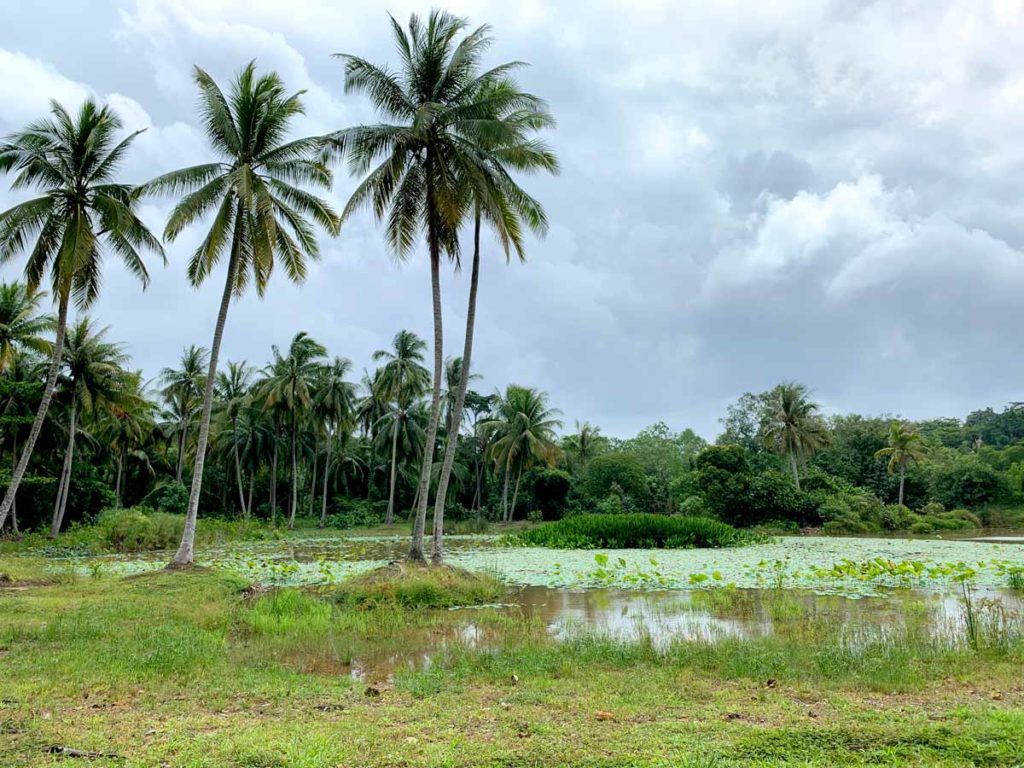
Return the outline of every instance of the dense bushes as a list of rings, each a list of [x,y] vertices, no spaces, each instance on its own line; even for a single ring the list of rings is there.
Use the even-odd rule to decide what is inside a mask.
[[[545,523],[514,538],[517,542],[526,545],[560,548],[581,548],[585,549],[608,548],[682,548],[735,546],[751,542],[752,538],[749,534],[739,531],[727,524],[705,517],[683,517],[641,513],[624,515],[604,514],[575,515],[553,523]]]
[[[334,528],[344,529],[353,527],[372,526],[380,525],[383,521],[386,513],[388,502],[384,500],[369,501],[363,500],[355,500],[343,497],[337,497],[332,504],[333,513],[328,516],[327,525]]]
[[[647,479],[643,466],[639,460],[628,454],[622,453],[609,453],[593,459],[588,465],[582,484],[583,493],[591,499],[597,501],[604,499],[614,490],[618,495],[627,497],[627,502],[642,505],[647,501],[648,493]]]
[[[97,529],[101,540],[114,550],[125,552],[133,552],[151,550],[167,549],[177,545],[180,540],[184,524],[184,516],[154,511],[150,509],[136,507],[125,509],[109,509],[102,512],[97,522]]]

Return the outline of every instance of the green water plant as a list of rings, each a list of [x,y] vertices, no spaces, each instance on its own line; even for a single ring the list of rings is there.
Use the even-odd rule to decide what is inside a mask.
[[[510,538],[510,542],[526,546],[537,546],[564,549],[648,549],[661,548],[674,549],[728,547],[756,543],[761,537],[709,518],[668,516],[653,514],[587,514],[574,516],[555,522],[544,524]]]

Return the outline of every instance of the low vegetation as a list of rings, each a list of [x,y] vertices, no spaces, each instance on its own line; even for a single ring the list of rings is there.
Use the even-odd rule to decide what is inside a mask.
[[[507,587],[497,578],[487,574],[471,572],[450,566],[433,566],[413,564],[394,563],[388,566],[349,578],[331,591],[332,597],[340,603],[364,608],[391,605],[407,608],[442,608],[481,605],[497,602],[507,591]]]
[[[645,514],[592,514],[568,517],[556,522],[542,524],[518,535],[512,540],[525,545],[569,549],[632,549],[718,547],[738,546],[758,540],[752,533],[739,531],[727,524],[705,517],[686,517]]]

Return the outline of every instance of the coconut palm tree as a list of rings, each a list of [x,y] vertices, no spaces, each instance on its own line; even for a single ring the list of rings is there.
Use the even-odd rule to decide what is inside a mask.
[[[29,254],[25,268],[26,290],[35,293],[49,272],[52,295],[58,307],[46,381],[36,415],[0,507],[0,529],[3,526],[29,462],[55,390],[61,365],[69,304],[73,297],[79,309],[88,309],[100,292],[103,248],[117,255],[145,287],[150,279],[139,250],[149,250],[164,259],[162,247],[137,216],[137,197],[132,187],[114,181],[121,161],[139,131],[117,140],[123,126],[116,113],[88,98],[74,117],[56,101],[51,103],[51,117],[31,123],[25,130],[7,137],[0,145],[0,171],[16,173],[12,190],[39,190],[42,194],[0,213],[0,265],[22,252]]]
[[[421,458],[426,445],[426,432],[429,421],[429,410],[424,400],[414,400],[402,407],[397,402],[392,402],[380,420],[376,432],[377,450],[380,455],[391,451],[390,495],[393,500],[398,483],[409,484],[418,489],[418,468],[414,465]]]
[[[326,348],[314,340],[305,332],[299,332],[290,343],[287,355],[282,355],[277,346],[272,347],[273,361],[266,370],[267,377],[263,382],[261,391],[268,407],[281,406],[289,423],[291,478],[291,493],[288,528],[294,528],[298,499],[297,444],[300,415],[312,404],[312,393],[324,357],[327,353]]]
[[[496,188],[498,162],[485,147],[496,136],[501,137],[507,129],[494,116],[510,109],[496,100],[518,98],[511,89],[495,91],[495,84],[505,81],[518,62],[512,62],[481,72],[478,63],[491,42],[486,25],[465,34],[467,21],[435,9],[425,21],[412,14],[406,31],[392,17],[391,22],[401,70],[397,75],[362,58],[344,53],[346,90],[366,93],[385,122],[348,128],[331,135],[332,147],[347,156],[352,173],[365,178],[353,193],[343,213],[343,220],[363,206],[372,206],[377,219],[387,220],[386,238],[396,257],[402,260],[411,252],[420,234],[424,232],[430,261],[434,334],[434,363],[430,418],[419,481],[418,500],[409,555],[412,560],[424,560],[423,539],[434,450],[439,419],[444,357],[440,284],[441,251],[457,258],[458,250],[457,232],[473,200],[484,202],[495,219],[504,218]]]
[[[555,431],[563,423],[557,418],[561,412],[548,407],[547,394],[538,390],[512,384],[508,386],[504,394],[498,396],[493,417],[480,426],[493,435],[488,450],[495,467],[503,473],[503,521],[510,521],[516,505],[522,473],[540,462],[552,464],[561,452],[557,445]],[[509,482],[514,473],[516,477],[511,508],[508,503]]]
[[[182,481],[185,462],[189,428],[197,415],[202,402],[202,394],[205,389],[205,382],[208,354],[204,348],[191,345],[184,349],[178,368],[166,367],[161,370],[159,377],[162,386],[160,393],[168,406],[169,432],[176,435],[177,449],[177,458],[175,467],[175,480],[179,485]]]
[[[876,451],[875,458],[889,458],[887,467],[889,474],[899,474],[899,482],[898,504],[903,506],[905,478],[907,469],[911,462],[919,462],[925,457],[925,446],[923,438],[917,431],[913,424],[895,419],[891,421],[888,442],[888,446]]]
[[[240,508],[244,518],[248,519],[250,512],[246,502],[241,463],[241,454],[238,437],[238,424],[241,413],[247,405],[250,397],[254,372],[245,362],[228,362],[227,370],[217,373],[216,394],[220,416],[223,420],[225,428],[220,433],[229,435],[231,453],[236,479]]]
[[[11,364],[14,356],[20,350],[27,350],[41,354],[50,353],[52,345],[45,335],[54,330],[54,318],[41,312],[40,306],[46,295],[43,291],[29,291],[23,282],[2,282],[0,286],[0,373],[5,372]]]
[[[542,206],[516,185],[509,175],[509,169],[525,172],[546,171],[558,174],[558,162],[553,152],[533,136],[536,131],[555,124],[544,102],[529,94],[522,93],[510,78],[487,87],[481,101],[491,106],[490,117],[501,124],[501,131],[480,138],[480,144],[489,151],[495,182],[483,191],[478,186],[472,190],[474,219],[473,232],[473,252],[463,352],[458,383],[451,412],[456,415],[449,427],[450,438],[447,442],[439,476],[433,523],[433,561],[440,562],[443,558],[443,523],[448,484],[455,456],[468,382],[472,378],[471,365],[479,279],[481,223],[485,219],[501,243],[507,262],[513,248],[520,261],[525,261],[522,236],[524,226],[542,237],[547,232],[547,218]]]
[[[586,422],[581,423],[577,420],[575,433],[565,438],[563,447],[570,460],[571,468],[578,474],[582,474],[590,460],[607,445],[607,438],[601,435],[600,429]]]
[[[129,359],[121,344],[109,342],[106,338],[109,328],[96,329],[87,316],[78,320],[68,333],[63,351],[64,367],[64,379],[62,383],[68,398],[68,435],[49,537],[54,538],[59,533],[67,506],[79,413],[85,411],[95,413],[106,403],[118,404],[130,401],[133,396],[129,374],[124,368]]]
[[[326,436],[321,502],[320,528],[325,527],[327,518],[327,492],[331,469],[332,454],[335,448],[339,432],[348,435],[354,426],[354,419],[356,396],[355,385],[347,380],[352,368],[352,362],[346,358],[335,357],[331,364],[323,367],[315,386],[314,407],[315,423],[319,433],[321,429]]]
[[[306,276],[308,259],[318,259],[319,251],[312,222],[332,235],[338,232],[339,219],[326,201],[304,190],[303,185],[329,189],[332,179],[329,169],[318,158],[324,142],[315,136],[287,141],[287,132],[294,118],[302,113],[301,92],[288,95],[278,74],[256,75],[254,62],[241,70],[226,97],[208,73],[196,67],[193,75],[200,92],[200,108],[209,141],[221,160],[176,171],[149,182],[144,192],[186,193],[172,212],[163,236],[170,242],[209,213],[214,213],[211,227],[189,262],[188,275],[193,285],[200,285],[226,256],[226,277],[213,337],[187,515],[181,543],[172,564],[185,565],[193,562],[195,530],[220,348],[231,298],[242,294],[251,279],[261,297],[265,291],[276,260],[280,262],[290,280],[300,283]]]
[[[809,400],[809,392],[805,385],[794,382],[786,382],[777,386],[770,395],[763,437],[766,447],[774,450],[780,455],[789,457],[795,486],[800,490],[799,461],[805,459],[821,448],[827,447],[831,442],[825,423],[818,414],[819,406]]]
[[[385,361],[373,383],[376,389],[393,410],[382,415],[390,425],[391,441],[391,459],[389,481],[389,500],[385,521],[389,525],[393,522],[397,476],[398,432],[412,404],[425,393],[430,384],[430,374],[422,364],[427,343],[411,331],[401,330],[394,336],[390,350],[379,350],[373,353],[374,362]]]

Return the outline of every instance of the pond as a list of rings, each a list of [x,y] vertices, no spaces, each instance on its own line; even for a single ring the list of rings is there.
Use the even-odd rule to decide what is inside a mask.
[[[656,550],[562,550],[505,546],[499,538],[484,536],[449,536],[446,541],[448,563],[469,569],[489,572],[516,586],[654,588],[685,589],[718,586],[741,588],[791,587],[851,595],[871,594],[883,587],[911,587],[944,591],[964,576],[979,587],[1005,587],[1010,570],[1024,569],[1024,545],[1002,539],[984,540],[818,537],[779,537],[766,544],[726,549]],[[199,551],[198,564],[217,566],[269,585],[306,585],[329,584],[405,556],[406,538],[340,535],[240,543]],[[96,568],[115,573],[128,573],[160,568],[169,560],[168,552],[71,559],[71,566],[81,569]]]

